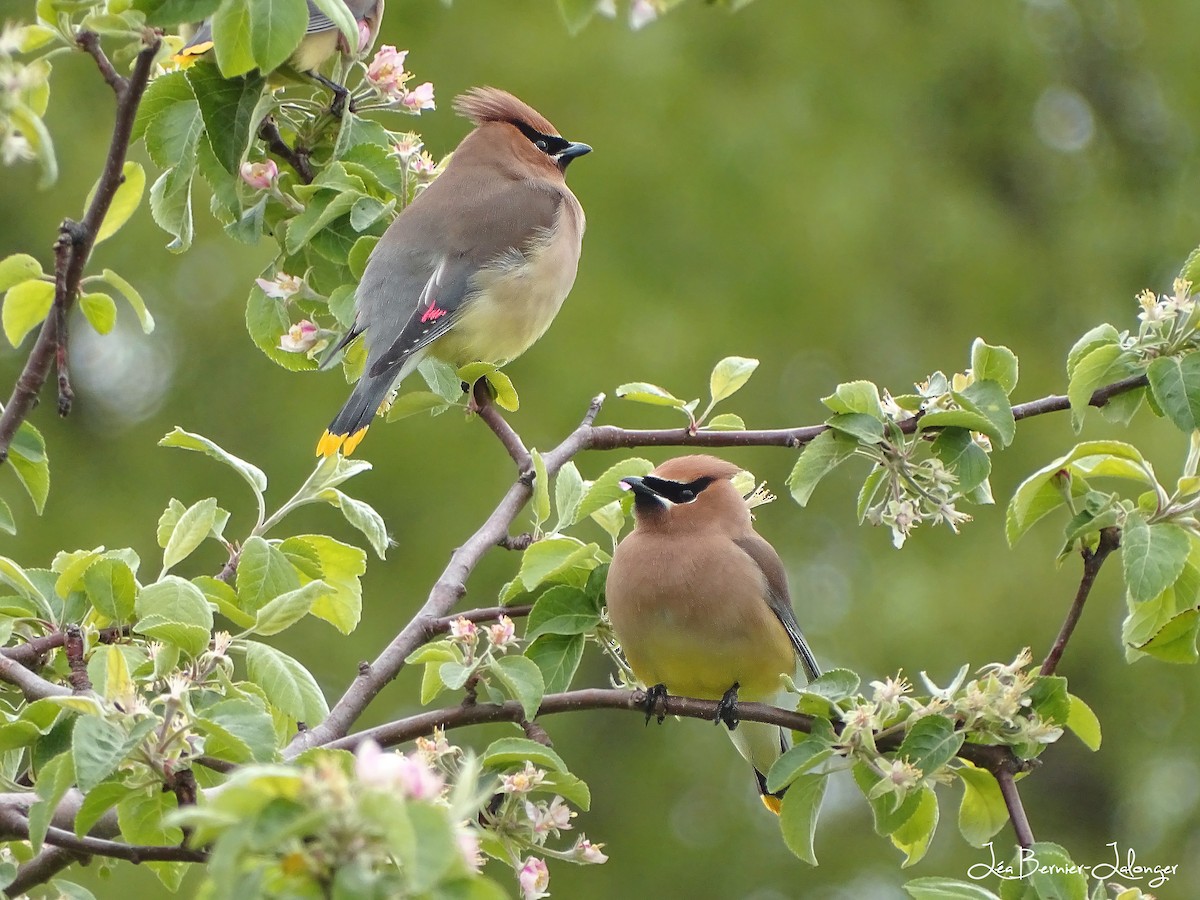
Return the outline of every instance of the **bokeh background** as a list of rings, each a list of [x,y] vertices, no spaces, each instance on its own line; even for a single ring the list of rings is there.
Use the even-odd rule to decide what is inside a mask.
[[[751,383],[724,408],[761,427],[814,423],[824,416],[818,400],[840,381],[867,377],[900,393],[934,369],[962,370],[974,336],[1010,346],[1022,359],[1016,401],[1064,391],[1064,356],[1076,337],[1101,320],[1131,326],[1140,288],[1163,290],[1200,237],[1197,159],[1199,6],[1180,0],[814,3],[759,0],[733,16],[695,0],[639,32],[603,18],[572,38],[550,2],[390,0],[381,40],[410,50],[409,69],[436,84],[440,108],[416,121],[433,151],[448,151],[467,129],[448,109],[452,95],[476,83],[503,86],[534,103],[569,137],[597,148],[569,173],[590,220],[576,289],[546,339],[509,368],[522,397],[512,422],[531,446],[550,447],[575,424],[593,395],[629,380],[651,380],[687,397],[703,395],[715,360],[734,353],[763,361]],[[100,339],[77,327],[73,339],[78,411],[60,422],[49,399],[33,416],[51,447],[52,489],[44,517],[37,519],[10,475],[0,472],[0,488],[19,516],[20,534],[0,537],[0,552],[29,565],[46,565],[57,548],[130,546],[153,558],[156,519],[172,495],[189,504],[213,493],[236,515],[229,534],[250,527],[248,496],[235,477],[207,459],[155,447],[173,425],[202,433],[266,469],[277,504],[309,473],[313,443],[347,391],[339,373],[289,375],[256,351],[242,326],[245,297],[271,250],[239,246],[221,235],[198,197],[196,246],[174,257],[145,209],[95,256],[140,286],[160,326],[145,338],[125,307],[116,334]],[[862,471],[837,472],[802,511],[785,494],[794,452],[771,449],[727,453],[786,497],[758,512],[758,526],[786,559],[798,615],[820,660],[876,679],[901,668],[945,683],[961,664],[1011,659],[1025,645],[1044,655],[1077,585],[1078,562],[1055,569],[1058,528],[1044,524],[1014,550],[1003,539],[1003,508],[1020,479],[1076,441],[1063,414],[1022,423],[1014,446],[995,458],[995,507],[981,509],[962,536],[926,528],[897,553],[885,531],[855,525],[854,500]],[[791,857],[755,796],[748,773],[718,729],[692,720],[646,729],[636,716],[593,712],[545,722],[558,748],[593,789],[593,808],[575,823],[612,856],[602,868],[552,867],[555,897],[892,898],[911,875],[963,875],[987,854],[967,847],[955,830],[958,789],[944,791],[941,829],[927,857],[907,873],[848,778],[835,779],[820,819],[815,870]],[[1104,571],[1060,670],[1105,723],[1105,746],[1092,755],[1071,735],[1049,750],[1022,792],[1037,837],[1060,842],[1083,864],[1111,860],[1111,841],[1144,863],[1182,865],[1159,898],[1200,896],[1200,689],[1195,668],[1124,662],[1118,639],[1123,605],[1115,559]],[[363,624],[349,640],[315,620],[289,631],[279,643],[310,666],[331,699],[418,607],[449,554],[482,520],[512,480],[511,462],[482,425],[451,415],[376,426],[360,452],[376,466],[350,486],[383,513],[398,544],[366,573]],[[107,143],[113,99],[86,57],[60,59],[49,116],[64,174],[53,190],[37,192],[32,170],[7,169],[0,176],[0,253],[35,252],[48,267],[57,221],[78,213]],[[1186,454],[1183,435],[1144,412],[1131,435],[1169,479]],[[487,606],[518,560],[497,549],[471,579],[467,604]],[[362,725],[386,721],[416,708],[412,672],[380,696]],[[150,873],[127,868],[88,880],[104,896],[162,890]],[[636,426],[677,424],[670,412],[609,400],[601,421]],[[332,509],[308,509],[291,524],[359,540]],[[25,352],[0,350],[0,384],[11,385]],[[608,670],[597,656],[581,669],[580,684],[607,684]],[[591,478],[619,457],[594,452],[577,460]],[[0,18],[30,18],[32,3],[2,0]],[[1126,435],[1090,417],[1084,436]],[[220,565],[216,548],[194,559],[197,573]],[[501,731],[453,735],[479,745]]]

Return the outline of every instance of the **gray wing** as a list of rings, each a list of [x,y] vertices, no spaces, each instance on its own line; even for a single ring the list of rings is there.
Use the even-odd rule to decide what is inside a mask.
[[[337,27],[335,23],[329,18],[310,0],[307,3],[309,17],[306,31],[306,35],[328,31]]]
[[[389,228],[373,252],[358,290],[355,329],[368,332],[368,373],[373,377],[399,368],[406,359],[448,331],[475,297],[473,277],[482,268],[501,260],[509,262],[535,238],[553,225],[560,201],[559,196],[525,183],[503,179],[490,172],[449,170],[431,184]]]
[[[757,564],[764,576],[768,589],[767,602],[787,632],[799,657],[807,677],[811,681],[820,676],[820,670],[795,617],[790,598],[785,571],[781,559],[771,544],[755,533],[746,537],[735,539],[735,543]]]

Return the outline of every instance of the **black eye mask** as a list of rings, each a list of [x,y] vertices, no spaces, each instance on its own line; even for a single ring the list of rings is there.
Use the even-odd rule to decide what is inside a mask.
[[[657,494],[672,503],[679,504],[685,504],[694,501],[701,492],[717,479],[705,476],[688,483],[682,483],[659,478],[650,475],[643,478],[643,483]]]

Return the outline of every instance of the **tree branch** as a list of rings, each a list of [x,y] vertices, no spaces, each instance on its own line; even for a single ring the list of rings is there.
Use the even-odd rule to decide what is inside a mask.
[[[1027,849],[1032,846],[1035,840],[1011,771],[1005,768],[1000,768],[992,772],[998,783],[1013,827],[1016,840],[1020,847]]]
[[[530,603],[524,605],[502,606],[474,609],[446,616],[436,620],[431,626],[431,630],[435,633],[443,633],[449,630],[452,624],[460,618],[476,623],[497,620],[502,616],[513,618],[527,616],[533,607]]]
[[[1078,589],[1075,597],[1052,647],[1040,668],[1040,675],[1053,675],[1069,640],[1080,618],[1084,604],[1088,597],[1100,569],[1107,557],[1120,546],[1120,530],[1114,526],[1101,529],[1099,543],[1094,551],[1085,548],[1081,551],[1084,562],[1083,571]]]
[[[29,702],[48,697],[69,695],[73,692],[67,687],[55,684],[41,677],[7,656],[0,655],[0,680],[18,688]]]
[[[473,406],[480,419],[486,423],[500,441],[524,477],[531,477],[532,461],[530,453],[517,433],[500,414],[492,400],[486,378],[479,378],[472,387]]]
[[[0,648],[0,654],[29,668],[35,668],[42,657],[53,650],[64,646],[67,638],[66,631],[55,631],[50,634],[30,640],[23,644],[11,647]],[[129,634],[130,630],[129,626],[117,627],[113,626],[99,630],[96,637],[97,643],[110,644]]]
[[[35,405],[53,362],[60,358],[65,373],[66,333],[61,325],[78,295],[80,282],[94,246],[96,237],[117,190],[124,180],[123,170],[137,110],[151,74],[154,60],[161,43],[157,33],[146,32],[146,46],[139,53],[128,80],[118,75],[99,47],[99,38],[91,32],[81,31],[76,39],[79,45],[93,56],[102,75],[117,95],[117,109],[107,157],[93,197],[80,224],[66,219],[60,227],[59,241],[68,241],[70,246],[57,255],[55,307],[42,324],[38,337],[0,417],[0,464],[6,459],[14,436]]]
[[[77,854],[96,855],[125,860],[137,864],[144,862],[163,861],[201,862],[207,861],[207,853],[183,847],[134,845],[90,836],[79,837],[67,829],[51,826],[46,831],[45,842]],[[0,827],[6,832],[27,840],[29,832],[29,820],[11,807],[0,807]]]
[[[53,845],[47,845],[34,857],[19,867],[16,877],[4,890],[7,897],[19,897],[38,885],[47,882],[64,869],[77,862],[86,862],[90,857]]]
[[[266,144],[269,151],[277,155],[290,165],[304,184],[309,184],[313,181],[315,174],[310,163],[308,151],[298,148],[293,149],[283,138],[273,117],[267,116],[259,126],[258,135]]]

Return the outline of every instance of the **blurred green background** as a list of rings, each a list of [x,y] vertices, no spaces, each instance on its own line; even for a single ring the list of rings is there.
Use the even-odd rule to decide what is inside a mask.
[[[549,336],[509,368],[523,405],[510,419],[530,446],[551,447],[577,422],[592,395],[628,380],[650,380],[688,397],[702,395],[714,361],[732,353],[763,361],[751,383],[726,407],[759,428],[816,422],[836,382],[867,377],[900,393],[934,369],[962,370],[974,336],[1010,346],[1022,359],[1017,401],[1065,390],[1064,355],[1076,337],[1101,320],[1129,328],[1140,288],[1166,291],[1184,256],[1198,243],[1195,44],[1200,6],[1178,0],[814,3],[760,0],[734,16],[693,1],[639,32],[603,19],[571,38],[550,2],[390,0],[381,40],[406,48],[417,79],[435,82],[440,108],[415,122],[436,154],[450,150],[467,129],[449,110],[451,96],[476,83],[509,88],[597,151],[569,172],[590,220],[577,284]],[[48,391],[33,419],[49,440],[53,486],[44,518],[36,518],[9,473],[0,476],[21,528],[0,550],[28,566],[46,565],[56,549],[127,545],[152,558],[157,517],[172,495],[189,504],[214,492],[235,515],[230,534],[250,527],[248,496],[234,476],[211,461],[154,446],[173,425],[202,433],[266,469],[277,504],[310,472],[314,442],[348,390],[338,373],[289,375],[254,349],[243,327],[245,297],[271,250],[233,244],[210,219],[201,193],[194,249],[176,258],[144,210],[95,257],[141,287],[160,327],[144,338],[125,307],[118,333],[102,339],[75,329],[76,413],[60,422]],[[816,870],[792,858],[757,799],[747,769],[715,727],[689,720],[647,729],[635,715],[590,712],[545,721],[557,747],[593,789],[593,808],[575,823],[612,856],[604,867],[551,866],[555,897],[894,898],[911,875],[957,875],[988,856],[965,845],[954,826],[958,789],[943,791],[942,826],[927,857],[907,873],[848,778],[834,779],[818,829]],[[856,469],[830,477],[804,511],[786,498],[759,511],[758,525],[787,561],[798,616],[822,664],[852,667],[870,681],[900,669],[945,683],[961,664],[1011,659],[1025,645],[1044,655],[1077,586],[1078,562],[1055,569],[1058,528],[1044,524],[1013,551],[1003,540],[1003,507],[1022,478],[1076,441],[1063,414],[1023,422],[1013,448],[995,458],[995,507],[982,509],[962,536],[926,528],[897,553],[885,531],[855,526]],[[1158,897],[1200,897],[1200,693],[1195,670],[1146,661],[1127,667],[1118,642],[1123,609],[1116,560],[1105,569],[1060,671],[1103,720],[1106,743],[1092,755],[1071,735],[1049,750],[1022,790],[1036,836],[1064,844],[1081,864],[1109,861],[1113,840],[1143,863],[1182,865]],[[484,518],[514,476],[506,454],[481,424],[452,415],[376,426],[359,454],[376,466],[351,486],[385,515],[398,546],[366,573],[363,624],[348,641],[315,620],[290,630],[280,645],[310,666],[331,700],[418,606],[450,553]],[[58,220],[78,213],[107,145],[113,98],[81,53],[58,61],[49,117],[64,175],[52,191],[36,192],[31,169],[4,170],[0,252],[31,251],[47,266]],[[1144,412],[1131,435],[1169,480],[1186,454],[1183,435]],[[726,453],[782,493],[795,453],[763,449]],[[487,606],[518,560],[497,549],[471,579],[466,604]],[[379,697],[362,726],[392,719],[415,709],[411,672]],[[600,421],[635,426],[679,424],[669,413],[609,399]],[[332,509],[308,509],[290,524],[359,540]],[[124,867],[99,892],[161,890],[151,873]],[[0,352],[0,383],[10,386],[29,347]],[[598,656],[585,663],[577,683],[605,685],[609,674]],[[619,456],[592,452],[576,462],[592,478]],[[0,18],[30,18],[32,3],[2,0]],[[1084,436],[1127,436],[1090,416]],[[220,567],[215,547],[192,574]],[[458,732],[454,740],[482,744],[487,734]]]

